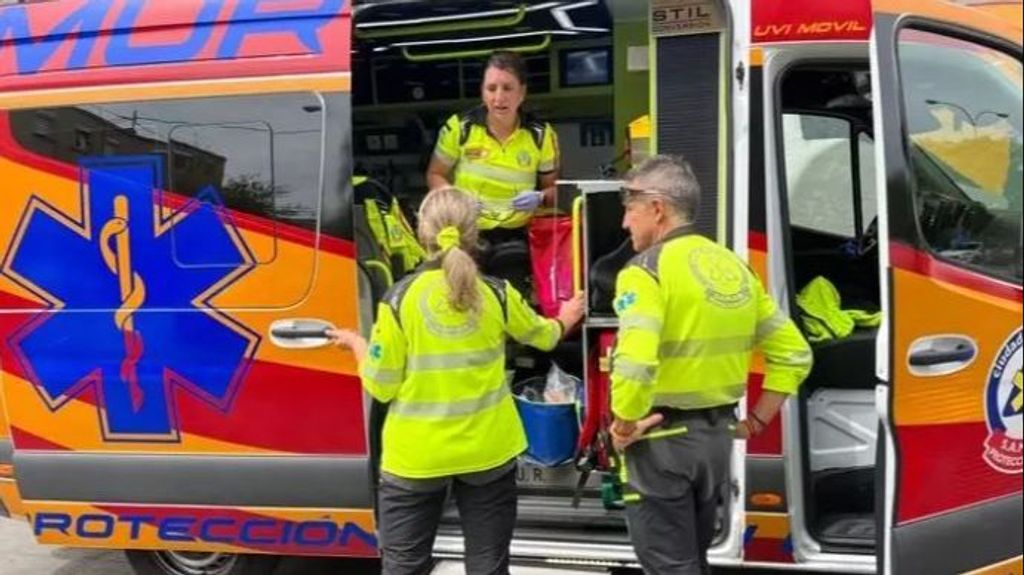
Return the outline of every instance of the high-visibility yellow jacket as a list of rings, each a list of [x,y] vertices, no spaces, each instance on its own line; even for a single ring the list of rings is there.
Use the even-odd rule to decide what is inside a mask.
[[[836,287],[826,278],[818,276],[806,285],[797,295],[796,302],[802,313],[802,324],[809,340],[813,342],[817,342],[848,337],[858,327],[874,328],[880,325],[882,317],[881,312],[870,312],[859,309],[843,309],[840,294]]]
[[[812,368],[812,354],[808,344],[788,316],[780,311],[751,270],[731,251],[699,235],[687,226],[670,233],[663,241],[637,255],[617,276],[615,309],[619,319],[619,334],[612,361],[612,410],[618,418],[635,421],[647,415],[654,406],[696,409],[737,403],[745,393],[752,353],[759,346],[766,356],[765,389],[793,394]]]
[[[538,176],[551,173],[557,169],[559,152],[556,132],[549,124],[521,117],[519,128],[502,143],[491,134],[486,125],[486,109],[482,106],[464,113],[451,116],[441,129],[434,153],[435,157],[449,167],[454,167],[454,185],[475,195],[483,205],[478,224],[481,229],[506,228],[520,228],[530,220],[532,214],[514,211],[510,201],[520,192],[538,188]]]
[[[505,336],[543,350],[551,350],[562,336],[560,323],[538,316],[515,288],[505,281],[484,277],[477,283],[484,303],[478,316],[453,310],[448,303],[448,291],[443,272],[434,264],[403,279],[392,287],[380,305],[366,357],[360,369],[364,388],[376,399],[390,404],[383,431],[381,470],[403,478],[435,478],[491,469],[509,461],[525,450],[527,442],[505,374]]]
[[[426,257],[426,252],[419,243],[415,233],[403,214],[397,199],[392,199],[391,205],[387,211],[382,211],[375,201],[367,201],[364,205],[365,213],[368,226],[375,239],[388,258],[393,258],[397,256],[399,272],[403,274],[413,270]]]
[[[389,268],[396,267],[395,271],[402,275],[416,268],[426,258],[426,252],[419,243],[415,232],[405,217],[397,198],[391,198],[390,204],[382,206],[372,199],[367,199],[363,204],[366,223],[378,247],[388,261],[383,263]],[[371,186],[374,182],[365,176],[353,176],[352,183],[358,194],[360,186]]]

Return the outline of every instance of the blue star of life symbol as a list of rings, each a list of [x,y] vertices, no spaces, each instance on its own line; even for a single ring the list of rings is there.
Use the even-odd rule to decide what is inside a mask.
[[[373,343],[369,349],[369,354],[372,359],[378,361],[382,358],[383,354],[383,350],[382,346],[378,343]]]
[[[26,375],[50,409],[56,411],[75,398],[94,392],[104,439],[115,441],[176,441],[181,438],[174,398],[179,389],[226,413],[261,341],[257,334],[212,307],[209,302],[218,293],[253,269],[254,259],[209,185],[175,212],[159,205],[164,171],[162,156],[142,156],[81,159],[81,216],[76,219],[35,196],[30,200],[0,271],[50,304],[48,312],[40,313],[12,335],[9,342]]]
[[[636,303],[637,299],[637,293],[630,291],[622,294],[615,302],[615,308],[618,313],[623,312]]]

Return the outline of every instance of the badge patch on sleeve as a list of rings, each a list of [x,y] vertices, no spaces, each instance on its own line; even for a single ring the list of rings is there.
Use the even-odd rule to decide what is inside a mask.
[[[614,307],[617,313],[620,314],[624,312],[637,303],[638,298],[636,293],[632,291],[627,291],[620,295],[614,302]]]
[[[368,351],[368,355],[375,361],[380,361],[383,356],[383,348],[380,343],[374,342],[370,347]]]

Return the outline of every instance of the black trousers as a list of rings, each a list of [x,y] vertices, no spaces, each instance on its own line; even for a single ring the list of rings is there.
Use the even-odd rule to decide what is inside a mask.
[[[644,571],[649,575],[710,575],[707,552],[715,536],[718,505],[730,482],[730,460],[734,431],[735,418],[730,416],[715,420],[703,417],[689,418],[669,418],[653,432],[664,432],[663,436],[639,441],[628,447],[624,456],[627,524],[634,547]]]
[[[379,493],[379,532],[383,563],[382,575],[428,575],[433,567],[431,553],[449,489],[445,487],[431,491],[423,491],[389,482],[386,478],[381,481]],[[465,565],[467,575],[509,575],[509,550],[517,513],[516,473],[514,469],[498,479],[484,485],[474,485],[455,478],[449,485],[458,509],[465,541]]]

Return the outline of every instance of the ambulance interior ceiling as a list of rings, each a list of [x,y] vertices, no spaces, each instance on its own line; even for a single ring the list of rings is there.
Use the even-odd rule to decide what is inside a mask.
[[[479,104],[483,63],[492,50],[511,49],[520,52],[527,62],[529,90],[524,110],[553,125],[560,139],[562,179],[594,179],[613,174],[608,167],[623,167],[620,156],[625,148],[627,123],[647,112],[647,95],[645,2],[507,0],[477,1],[455,0],[395,0],[356,2],[353,53],[353,132],[357,174],[375,178],[406,203],[413,204],[426,192],[424,173],[441,124],[451,115]],[[627,53],[633,60],[627,68]]]

